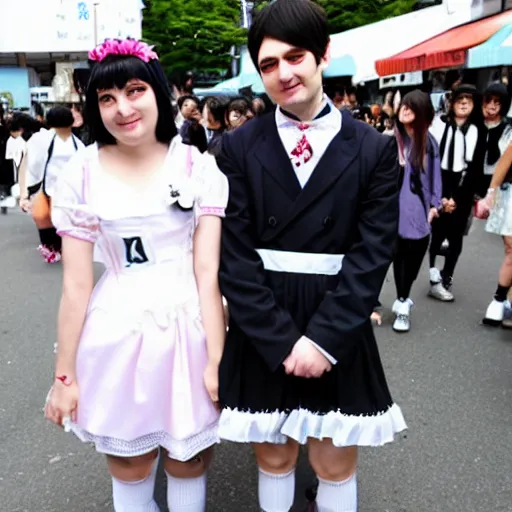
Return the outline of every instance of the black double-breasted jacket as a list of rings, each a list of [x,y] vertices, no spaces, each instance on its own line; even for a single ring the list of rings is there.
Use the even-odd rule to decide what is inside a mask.
[[[369,318],[377,299],[391,261],[398,223],[398,172],[396,143],[394,138],[382,135],[372,127],[353,119],[349,112],[342,112],[342,128],[331,142],[304,188],[300,186],[289,157],[279,137],[274,115],[269,114],[253,120],[240,129],[225,136],[217,163],[229,180],[230,194],[223,226],[220,278],[221,289],[228,302],[230,311],[230,326],[226,343],[226,354],[235,351],[240,344],[250,343],[272,373],[277,371],[299,337],[306,335],[340,362],[349,356],[361,336],[373,336]],[[301,318],[287,309],[282,290],[276,290],[276,284],[264,267],[256,249],[345,255],[340,273],[329,283],[309,318]]]

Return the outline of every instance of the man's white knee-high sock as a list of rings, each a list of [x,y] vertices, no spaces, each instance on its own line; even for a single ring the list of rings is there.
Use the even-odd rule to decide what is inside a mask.
[[[319,484],[316,501],[319,512],[357,512],[357,480],[356,473],[346,480],[339,482],[329,481],[319,478]]]
[[[273,474],[263,471],[260,467],[259,472],[259,485],[258,490],[260,507],[265,512],[289,512],[293,504],[295,491],[295,469],[285,474]]]

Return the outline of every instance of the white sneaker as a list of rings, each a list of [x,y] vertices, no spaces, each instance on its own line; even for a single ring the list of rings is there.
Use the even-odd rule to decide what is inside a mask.
[[[431,285],[428,295],[431,297],[444,302],[454,302],[454,295],[448,290],[444,286],[440,281],[438,283]]]
[[[486,311],[485,317],[482,321],[484,325],[496,326],[500,325],[503,320],[504,316],[505,306],[505,302],[500,302],[493,298]]]
[[[429,277],[431,284],[434,283],[441,283],[442,281],[441,273],[440,272],[437,268],[434,267],[429,269]]]
[[[392,327],[396,332],[408,332],[410,329],[410,314],[411,308],[413,304],[411,299],[407,299],[406,301],[402,302],[399,301],[399,305],[396,309],[396,318],[394,323]]]
[[[391,309],[394,314],[396,315],[400,306],[402,303],[399,299],[396,299]]]
[[[508,329],[512,329],[512,308],[511,304],[509,300],[506,300],[504,304],[504,314],[502,322],[502,327]]]

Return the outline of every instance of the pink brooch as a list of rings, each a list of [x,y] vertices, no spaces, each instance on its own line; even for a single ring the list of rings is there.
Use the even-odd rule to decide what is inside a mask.
[[[147,63],[148,63],[152,60],[158,60],[158,55],[153,51],[153,47],[143,42],[130,38],[122,40],[116,39],[109,39],[89,52],[89,59],[93,61],[100,62],[110,55],[118,55],[133,56],[138,58]]]

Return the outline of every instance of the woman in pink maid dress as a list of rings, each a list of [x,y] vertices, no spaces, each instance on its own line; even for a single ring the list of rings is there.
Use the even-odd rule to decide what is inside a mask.
[[[206,497],[206,473],[217,437],[218,366],[224,345],[225,331],[222,300],[217,279],[219,263],[221,223],[227,201],[228,184],[212,157],[183,144],[174,126],[169,89],[157,55],[146,44],[130,39],[122,41],[109,40],[89,54],[92,67],[86,98],[86,115],[97,143],[78,152],[69,163],[53,197],[52,220],[63,240],[63,290],[58,321],[58,345],[55,381],[46,403],[46,418],[76,434],[81,441],[94,443],[97,451],[105,454],[112,481],[115,512],[155,512],[159,510],[153,499],[158,453],[165,453],[169,508],[174,512],[204,512]],[[99,283],[93,285],[93,260],[106,266]]]

